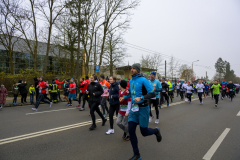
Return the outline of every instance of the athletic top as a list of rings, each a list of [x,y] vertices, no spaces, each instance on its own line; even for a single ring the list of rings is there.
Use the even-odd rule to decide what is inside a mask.
[[[186,88],[188,85],[189,84],[183,83],[182,86],[183,90],[186,90]]]
[[[196,91],[200,93],[203,92],[204,85],[202,83],[200,84],[198,83],[195,88],[198,90]]]
[[[127,99],[123,100],[125,101],[120,102],[119,114],[123,115],[124,117],[125,115],[125,113],[129,113],[129,112],[131,108],[131,99],[129,98]],[[126,96],[127,94],[128,96],[128,92],[126,89],[123,93],[120,89],[119,94],[119,98],[122,97]],[[125,107],[126,108],[123,107],[124,105]]]
[[[186,87],[187,93],[192,93],[193,87],[192,86],[188,86]]]
[[[213,84],[211,88],[213,89],[213,95],[215,95],[220,94],[220,90],[221,86],[220,84],[215,85],[217,84]]]
[[[76,85],[73,81],[73,83],[70,83],[69,88],[69,92],[72,93],[76,93]]]
[[[100,80],[100,83],[104,91],[105,92],[100,96],[104,97],[108,97],[109,95],[109,93],[105,93],[106,92],[106,90],[107,92],[110,87],[111,86],[109,82],[108,83],[105,79],[101,82]]]
[[[180,89],[180,87],[181,83],[177,83],[177,84],[176,88],[179,89]]]
[[[46,91],[47,85],[45,81],[41,81],[38,83],[39,89],[39,93],[46,93]],[[43,89],[40,89],[41,88]]]
[[[156,90],[162,89],[162,86],[159,80],[155,79],[154,81],[149,80],[150,83],[153,88],[155,87],[156,91],[155,90],[156,98],[160,98],[160,96],[158,92],[160,92]]]
[[[222,90],[226,90],[227,84],[227,82],[222,82],[221,84]]]

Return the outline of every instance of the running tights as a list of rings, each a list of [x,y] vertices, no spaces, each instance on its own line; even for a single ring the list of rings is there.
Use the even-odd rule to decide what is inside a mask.
[[[116,116],[118,116],[119,106],[119,104],[114,104],[116,105],[110,105],[109,114],[110,128],[113,129],[113,122],[114,124],[113,120],[114,112],[116,112]]]
[[[90,112],[92,120],[93,125],[97,125],[95,123],[96,120],[94,112],[96,111],[98,114],[102,119],[103,121],[105,119],[99,109],[99,107],[100,103],[94,102],[95,103],[91,103],[89,104],[90,108]]]
[[[219,96],[219,94],[215,95],[214,94],[215,104],[218,104]]]
[[[202,95],[203,93],[202,92],[198,92],[198,96],[201,103],[202,101]]]

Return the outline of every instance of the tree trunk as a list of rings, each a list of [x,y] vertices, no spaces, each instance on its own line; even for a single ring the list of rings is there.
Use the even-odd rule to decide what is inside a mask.
[[[81,52],[80,49],[80,34],[81,20],[81,0],[79,0],[78,13],[78,22],[79,20],[78,27],[78,48],[77,55],[76,68],[75,77],[79,76],[79,67],[80,53]]]
[[[13,51],[11,50],[9,50],[10,64],[10,73],[13,74],[14,74],[14,70],[13,59]]]

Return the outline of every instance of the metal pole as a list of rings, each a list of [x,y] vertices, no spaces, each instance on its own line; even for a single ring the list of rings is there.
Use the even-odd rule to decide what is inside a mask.
[[[97,34],[95,30],[95,45],[94,58],[94,74],[96,74],[96,34]]]
[[[166,78],[166,59],[165,61],[165,80]]]

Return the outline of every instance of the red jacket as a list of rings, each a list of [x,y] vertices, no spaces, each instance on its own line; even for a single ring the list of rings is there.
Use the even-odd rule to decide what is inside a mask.
[[[45,81],[42,81],[38,83],[39,88],[38,86],[39,90],[40,91],[42,92],[40,93],[46,93],[46,91],[47,85]],[[43,89],[40,89],[41,88]]]
[[[122,94],[121,91],[121,90],[119,90],[119,98],[122,97],[127,96],[125,95],[129,95],[128,94],[126,89]],[[125,100],[121,102],[120,101],[120,105],[128,105],[128,102],[131,101],[131,98],[129,98]],[[125,116],[126,111],[121,111],[119,106],[119,114],[120,114],[124,116]]]
[[[61,84],[65,83],[64,82],[64,80],[61,82],[58,81],[60,80],[55,80],[56,84],[58,85],[58,89],[61,89]]]
[[[85,93],[87,89],[88,85],[88,82],[87,81],[83,81],[80,85],[80,86],[85,85],[82,87],[80,87],[80,93]]]

